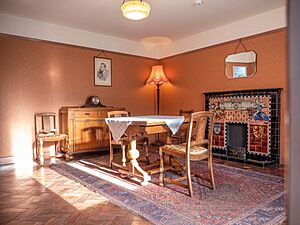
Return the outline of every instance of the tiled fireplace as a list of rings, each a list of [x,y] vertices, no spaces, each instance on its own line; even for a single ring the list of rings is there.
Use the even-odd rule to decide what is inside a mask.
[[[280,154],[280,93],[281,89],[261,89],[259,90],[247,90],[239,91],[217,92],[204,93],[206,101],[206,110],[215,111],[215,118],[213,140],[213,152],[215,156],[222,158],[265,166],[272,164],[279,164]]]

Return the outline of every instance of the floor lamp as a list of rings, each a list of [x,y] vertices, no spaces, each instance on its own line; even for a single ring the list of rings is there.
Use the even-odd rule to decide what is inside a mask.
[[[169,81],[165,75],[163,70],[163,66],[161,65],[154,65],[156,66],[152,66],[152,71],[147,81],[145,82],[148,84],[155,84],[157,93],[156,94],[156,114],[159,115],[160,113],[160,86],[164,84],[164,83],[168,83]],[[159,136],[158,134],[158,138],[155,143],[156,145],[160,145],[162,144],[159,140]]]

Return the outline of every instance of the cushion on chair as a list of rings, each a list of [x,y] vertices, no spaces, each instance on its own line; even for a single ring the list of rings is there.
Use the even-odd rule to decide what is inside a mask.
[[[190,154],[192,155],[205,154],[207,153],[208,155],[208,149],[202,146],[198,145],[192,145],[190,148]],[[171,144],[167,144],[162,147],[162,149],[172,149],[174,150],[182,153],[185,154],[186,150],[186,145],[185,143],[183,144],[175,145]]]

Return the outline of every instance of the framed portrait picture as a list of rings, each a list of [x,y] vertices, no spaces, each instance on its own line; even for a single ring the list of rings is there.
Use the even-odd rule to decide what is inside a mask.
[[[94,57],[94,85],[97,86],[112,86],[112,60],[108,58]]]

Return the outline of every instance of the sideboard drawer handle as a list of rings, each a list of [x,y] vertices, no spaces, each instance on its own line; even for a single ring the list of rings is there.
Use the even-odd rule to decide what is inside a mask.
[[[86,116],[87,114],[87,116],[91,114],[89,113],[85,113]]]

